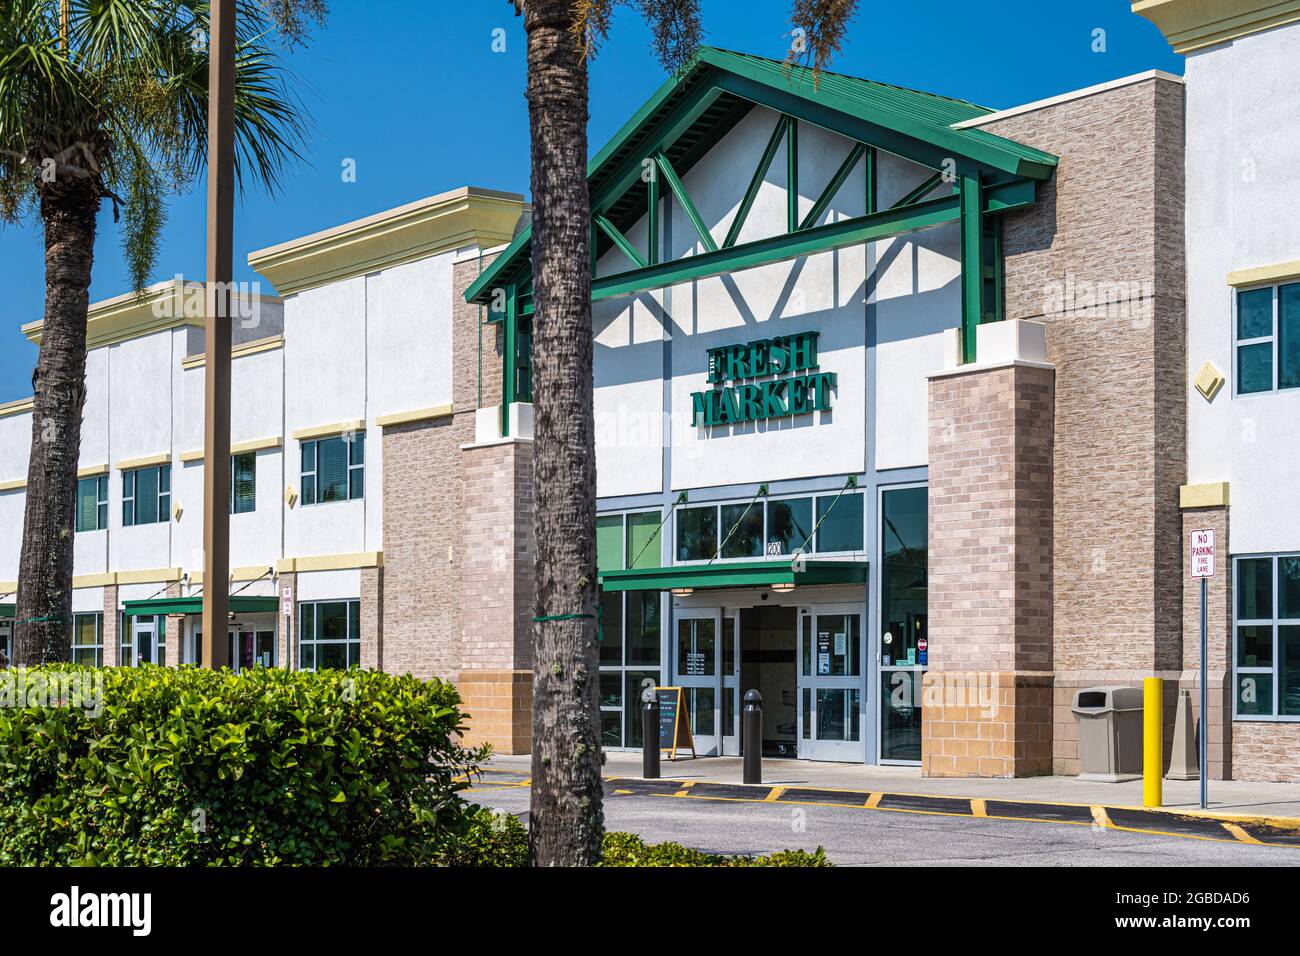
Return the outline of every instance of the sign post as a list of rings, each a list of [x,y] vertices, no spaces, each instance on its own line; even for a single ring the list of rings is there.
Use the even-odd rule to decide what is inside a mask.
[[[1207,589],[1208,579],[1216,574],[1216,542],[1214,529],[1192,530],[1190,537],[1190,560],[1192,576],[1200,579],[1200,718],[1199,753],[1200,805],[1202,809],[1207,809],[1208,787],[1208,691],[1206,679],[1208,648],[1207,629]]]

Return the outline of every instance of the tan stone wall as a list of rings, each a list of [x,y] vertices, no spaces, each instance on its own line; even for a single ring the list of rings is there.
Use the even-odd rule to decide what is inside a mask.
[[[118,610],[118,589],[116,585],[103,588],[103,637],[104,647],[103,658],[105,666],[120,666],[120,618]]]
[[[1053,369],[1014,365],[934,377],[929,383],[929,589],[930,671],[926,674],[923,700],[922,767],[927,776],[1024,776],[1051,772],[1052,728],[1052,645],[1053,585],[1052,499]]]
[[[176,667],[182,663],[181,648],[181,639],[184,622],[184,618],[169,616],[164,617],[164,632],[165,640],[164,661],[167,666]],[[167,588],[165,596],[169,598],[179,598],[182,594],[181,584],[177,583]]]
[[[1216,534],[1216,546],[1219,557],[1216,576],[1207,580],[1207,683],[1209,702],[1208,741],[1210,776],[1215,779],[1229,779],[1234,777],[1231,666],[1232,644],[1232,574],[1228,511],[1223,508],[1192,509],[1183,513],[1182,532],[1185,553],[1190,534],[1193,530],[1214,529]],[[1182,654],[1183,686],[1192,691],[1193,713],[1200,722],[1200,690],[1197,682],[1200,665],[1200,581],[1190,576],[1190,567],[1183,570],[1184,601]]]
[[[361,569],[360,605],[359,610],[360,666],[365,669],[384,669],[384,608],[383,603],[385,572],[382,567]]]
[[[496,670],[479,669],[462,671],[456,684],[462,698],[467,730],[464,741],[469,747],[489,743],[497,753],[519,754],[531,752],[532,670]]]
[[[299,669],[296,654],[299,619],[297,608],[297,574],[292,572],[278,574],[277,585],[277,599],[283,600],[282,595],[285,588],[289,589],[291,605],[295,610],[288,620],[277,607],[277,661],[281,667],[293,670]]]
[[[1069,708],[1075,689],[1094,684],[1130,684],[1146,676],[1169,676],[1166,699],[1172,707],[1183,666],[1182,518],[1177,494],[1186,474],[1186,427],[1183,88],[1178,82],[1156,78],[987,124],[987,130],[1058,154],[1062,162],[1034,207],[1008,216],[1005,227],[1007,316],[1046,323],[1049,359],[1056,365],[1054,504],[1054,738],[1056,772],[1077,773],[1077,738]],[[1173,711],[1164,715],[1172,732]]]

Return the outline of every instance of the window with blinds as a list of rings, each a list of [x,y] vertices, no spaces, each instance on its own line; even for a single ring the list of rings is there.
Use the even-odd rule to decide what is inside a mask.
[[[108,483],[107,475],[78,480],[77,496],[76,531],[83,532],[107,529],[108,505],[107,499]]]
[[[230,494],[230,513],[234,514],[253,513],[256,509],[256,453],[251,452],[232,456],[232,470]]]
[[[307,505],[364,498],[364,432],[355,432],[336,437],[302,442],[302,504]]]
[[[171,464],[156,466],[123,472],[123,526],[129,526],[168,522],[169,521]]]

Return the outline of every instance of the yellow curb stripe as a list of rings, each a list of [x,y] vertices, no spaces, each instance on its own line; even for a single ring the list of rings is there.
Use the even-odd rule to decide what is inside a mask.
[[[634,793],[634,791],[628,790],[624,790],[620,789],[614,791],[614,795],[630,795]]]
[[[868,797],[863,805],[864,808],[869,809],[877,809],[881,800],[884,795],[882,792],[872,792]]]
[[[985,799],[981,798],[972,798],[970,802],[972,816],[980,818],[987,818],[987,804]]]
[[[782,794],[786,791],[786,787],[774,787],[767,795],[764,799],[764,802],[774,802],[778,800]]]
[[[1224,829],[1239,841],[1243,843],[1258,845],[1263,845],[1263,841],[1256,838],[1248,833],[1242,828],[1236,824],[1224,822],[1222,825]]]

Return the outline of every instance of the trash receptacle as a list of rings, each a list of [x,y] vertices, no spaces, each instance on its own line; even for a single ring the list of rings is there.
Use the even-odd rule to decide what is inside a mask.
[[[1143,691],[1139,688],[1120,686],[1102,686],[1082,689],[1076,692],[1072,710],[1076,719],[1081,770],[1078,779],[1102,782],[1118,782],[1140,778],[1142,774],[1143,746]]]

